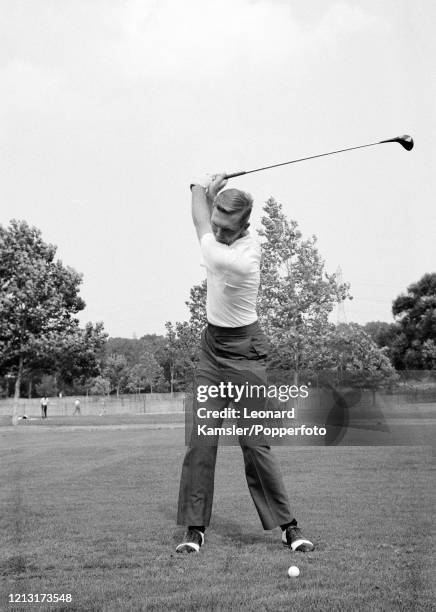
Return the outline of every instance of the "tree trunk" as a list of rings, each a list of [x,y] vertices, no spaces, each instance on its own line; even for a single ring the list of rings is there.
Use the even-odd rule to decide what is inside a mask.
[[[294,364],[294,377],[293,375],[294,380],[293,381],[294,385],[298,386],[299,384],[299,378],[300,362],[299,355],[297,354],[295,355]]]
[[[14,399],[19,399],[20,397],[20,392],[22,376],[24,368],[24,357],[20,356],[17,375],[15,383],[15,386]]]
[[[170,368],[170,389],[171,397],[173,397],[174,381],[174,370],[172,366]]]
[[[30,399],[32,396],[32,381],[33,380],[29,379],[28,384],[28,398]]]

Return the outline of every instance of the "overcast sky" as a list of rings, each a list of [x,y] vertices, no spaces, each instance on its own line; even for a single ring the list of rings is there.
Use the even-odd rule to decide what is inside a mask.
[[[345,306],[347,321],[391,320],[391,301],[426,272],[436,271],[435,74],[434,25],[436,21],[436,4],[428,0],[171,0],[1,0],[0,118],[1,122],[0,223],[6,226],[11,218],[24,219],[41,229],[45,240],[58,246],[58,258],[83,274],[82,295],[88,305],[80,320],[101,320],[112,337],[164,332],[164,322],[187,319],[186,301],[190,287],[204,277],[190,214],[189,178],[203,171],[235,171],[410,133],[417,144],[410,154],[394,144],[355,151],[235,179],[231,184],[251,192],[257,204],[252,227],[259,227],[262,205],[270,195],[281,201],[288,216],[297,220],[304,235],[315,234],[329,273],[340,267],[355,299]]]

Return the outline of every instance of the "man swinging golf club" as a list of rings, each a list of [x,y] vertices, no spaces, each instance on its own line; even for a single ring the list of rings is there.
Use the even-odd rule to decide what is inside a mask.
[[[191,185],[192,199],[192,215],[207,273],[207,326],[203,333],[195,389],[218,387],[229,390],[231,384],[250,385],[265,385],[268,342],[258,323],[256,309],[256,302],[260,277],[260,245],[248,231],[253,201],[250,195],[237,189],[222,190],[227,182],[225,173],[193,181]],[[180,485],[177,523],[188,527],[183,540],[175,550],[180,553],[198,552],[205,541],[205,528],[209,525],[212,507],[218,435],[204,436],[196,435],[199,423],[212,433],[223,424],[222,411],[231,403],[237,405],[231,393],[210,394],[200,415],[194,389],[193,432],[183,463]],[[242,435],[239,439],[244,459],[246,478],[250,493],[265,531],[281,526],[283,545],[295,551],[308,552],[314,549],[313,544],[303,536],[291,511],[277,461],[263,435]],[[265,400],[244,398],[245,405],[258,409],[265,405]]]

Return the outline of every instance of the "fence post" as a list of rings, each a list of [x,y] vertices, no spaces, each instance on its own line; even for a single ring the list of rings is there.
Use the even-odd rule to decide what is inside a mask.
[[[16,398],[15,397],[13,402],[12,421],[12,425],[15,426],[18,424],[18,415],[17,413],[18,403]]]

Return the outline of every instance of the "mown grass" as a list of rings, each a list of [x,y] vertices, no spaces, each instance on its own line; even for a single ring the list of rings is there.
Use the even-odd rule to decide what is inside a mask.
[[[173,550],[184,530],[174,524],[181,464],[185,450],[183,429],[160,430],[38,431],[30,429],[0,432],[2,493],[0,572],[2,583],[0,601],[1,610],[75,610],[80,611],[159,610],[432,610],[430,528],[432,517],[432,469],[430,449],[421,447],[276,448],[295,513],[305,531],[317,542],[316,552],[306,555],[292,554],[281,547],[279,531],[263,532],[245,484],[240,448],[224,447],[219,451],[213,521],[200,555],[177,556]],[[72,593],[74,603],[61,605],[7,604],[7,594],[14,593]],[[300,567],[300,578],[290,580],[285,572],[291,563]]]
[[[30,428],[34,426],[40,427],[79,426],[131,425],[152,424],[184,423],[185,417],[184,412],[174,412],[174,413],[118,414],[108,414],[101,416],[97,415],[57,416],[51,416],[46,419],[35,417],[27,419],[19,419],[17,427],[21,429],[25,427]],[[8,427],[12,426],[12,418],[8,415],[6,416],[0,416],[0,427]]]

